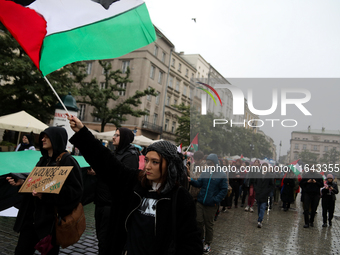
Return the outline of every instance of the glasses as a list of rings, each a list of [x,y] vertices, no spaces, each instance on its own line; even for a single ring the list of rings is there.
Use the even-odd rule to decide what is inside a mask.
[[[113,137],[120,137],[120,135],[118,134],[114,134]]]

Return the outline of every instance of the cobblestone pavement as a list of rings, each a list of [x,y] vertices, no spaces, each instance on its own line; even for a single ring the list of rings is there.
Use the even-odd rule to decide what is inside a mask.
[[[332,227],[322,228],[322,215],[321,200],[317,213],[314,226],[307,229],[303,228],[304,223],[300,198],[298,195],[296,203],[291,205],[292,209],[287,212],[282,211],[279,204],[275,205],[268,215],[266,212],[263,222],[263,226],[261,229],[257,228],[257,206],[254,213],[245,212],[243,207],[229,209],[225,214],[221,212],[214,226],[214,239],[210,255],[241,254],[309,254],[340,254],[340,197],[338,197]],[[60,251],[61,255],[70,254],[74,255],[81,254],[90,255],[97,254],[98,248],[94,225],[94,205],[91,204],[84,207],[87,221],[87,228],[80,241],[76,244]],[[12,229],[15,218],[0,217],[0,255],[4,255],[13,254],[18,236]]]

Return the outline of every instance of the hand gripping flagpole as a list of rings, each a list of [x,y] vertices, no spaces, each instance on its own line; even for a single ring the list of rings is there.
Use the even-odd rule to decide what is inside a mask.
[[[67,112],[68,115],[71,116],[66,107],[55,90],[49,81],[46,77],[45,75],[44,78],[54,93],[61,104],[66,112]]]

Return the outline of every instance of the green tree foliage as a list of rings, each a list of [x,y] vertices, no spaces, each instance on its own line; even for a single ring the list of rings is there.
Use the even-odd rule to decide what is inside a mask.
[[[301,160],[304,164],[310,164],[308,165],[320,163],[318,161],[317,163],[318,155],[314,153],[313,153],[308,150],[303,150],[300,154],[299,152],[299,156]]]
[[[182,116],[181,115],[178,119],[178,126],[175,133],[177,137],[176,138],[175,142],[178,143],[182,143],[182,145],[183,147],[191,145],[190,144],[190,132],[187,131],[190,130],[190,106],[185,106],[183,102],[182,104],[178,105],[171,105],[181,112]]]
[[[52,90],[43,78],[40,72],[17,42],[11,35],[4,26],[0,22],[0,116],[13,113],[24,110],[35,117],[46,123],[54,116],[55,106],[58,101]],[[59,96],[66,95],[69,91],[75,96],[77,91],[74,83],[79,81],[84,77],[79,73],[79,69],[84,67],[79,63],[75,63],[66,66],[48,75],[48,78]]]
[[[338,164],[339,162],[340,157],[340,153],[337,149],[333,147],[330,151],[329,149],[326,153],[324,153],[322,158],[321,159],[321,163],[326,164]]]
[[[271,158],[272,154],[269,142],[260,134],[253,133],[252,130],[241,127],[232,127],[228,124],[220,125],[216,125],[213,128],[213,119],[225,119],[221,116],[217,116],[210,112],[203,116],[192,107],[190,114],[190,127],[191,141],[198,132],[199,134],[199,150],[202,150],[205,154],[214,153],[221,156],[226,155],[243,155],[247,157],[265,158],[266,157]],[[252,152],[251,149],[250,144],[254,144],[254,149]],[[185,134],[184,130],[182,133]]]
[[[130,115],[136,117],[140,117],[148,114],[147,112],[136,108],[141,104],[140,98],[147,95],[156,96],[155,90],[153,88],[142,91],[136,91],[134,95],[119,103],[118,100],[120,97],[117,92],[126,91],[127,86],[133,81],[129,79],[130,73],[130,69],[128,68],[124,76],[120,70],[112,71],[112,65],[107,61],[99,61],[100,65],[103,67],[105,76],[105,87],[101,88],[96,78],[92,79],[90,83],[80,82],[80,88],[79,92],[81,99],[77,102],[89,104],[94,107],[93,117],[100,119],[101,123],[101,132],[103,132],[106,124],[111,123],[117,127],[121,127],[121,122],[127,120],[125,116]],[[116,103],[113,108],[108,106],[112,101],[116,101]],[[123,83],[126,87],[123,87]]]

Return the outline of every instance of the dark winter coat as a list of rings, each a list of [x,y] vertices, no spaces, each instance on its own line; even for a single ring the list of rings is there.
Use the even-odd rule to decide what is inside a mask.
[[[110,242],[113,243],[111,250],[106,252],[106,254],[122,254],[127,238],[127,228],[133,212],[139,207],[141,200],[148,189],[142,187],[138,178],[140,171],[138,168],[132,169],[126,167],[106,148],[84,127],[71,138],[70,142],[80,149],[85,159],[92,167],[98,175],[106,176],[107,181],[111,190],[113,202],[110,218],[110,226],[108,236]],[[196,214],[194,201],[186,189],[181,189],[178,195],[176,216],[177,220],[177,250],[176,254],[202,254],[202,245],[196,225]],[[156,208],[155,227],[155,247],[157,251],[157,255],[166,254],[172,238],[172,209],[171,199],[173,190],[166,194],[161,194],[165,199],[159,201]],[[116,198],[121,202],[119,204],[115,204]]]
[[[62,158],[59,165],[62,166],[74,166],[67,178],[59,194],[49,194],[43,193],[41,200],[37,197],[33,197],[31,193],[24,193],[23,198],[14,227],[15,232],[20,232],[23,225],[30,222],[34,224],[36,233],[37,233],[40,239],[50,234],[55,221],[55,207],[57,207],[59,216],[63,217],[71,213],[81,200],[83,189],[82,177],[79,165],[75,159],[68,153],[65,153]],[[42,156],[36,166],[56,166],[56,158],[62,153],[66,151],[67,135],[65,128],[55,127],[50,127],[41,133],[39,139]],[[53,156],[50,158],[47,151],[42,148],[42,143],[41,141],[44,134],[47,134],[51,141],[53,149]]]
[[[227,176],[224,172],[220,171],[211,172],[207,171],[208,172],[202,172],[198,180],[191,179],[190,184],[194,187],[201,188],[199,193],[197,197],[197,201],[203,205],[212,206],[217,205],[224,199],[228,192],[228,183]],[[215,166],[219,165],[218,159],[216,154],[210,154],[207,158],[207,160],[212,160],[215,164]]]
[[[270,194],[273,190],[275,186],[274,185],[274,179],[270,177],[272,177],[273,176],[269,173],[265,173],[267,174],[263,175],[260,173],[256,175],[254,182],[255,198],[258,203],[264,203],[268,201],[268,198]]]
[[[338,194],[338,187],[337,183],[332,182],[330,183],[327,181],[326,185],[330,186],[334,189],[332,190],[324,188],[321,189],[322,200],[328,200],[335,201],[336,199],[336,194]]]
[[[106,176],[100,176],[102,175],[98,176],[98,180],[96,186],[96,193],[94,201],[96,205],[103,206],[111,206],[112,201],[110,188],[108,187],[106,179]],[[123,163],[126,167],[130,168],[137,169],[139,164],[139,160],[137,152],[134,146],[130,144],[129,144],[124,148],[123,148],[115,153],[117,159]],[[121,141],[123,138],[121,134],[121,136]]]
[[[295,184],[295,179],[293,178],[284,178],[283,183],[284,187],[283,185],[281,196],[281,200],[285,203],[292,203],[294,202]]]
[[[229,174],[229,184],[232,185],[236,185],[240,186],[243,182],[243,178],[241,178],[242,173],[243,174],[240,169],[240,168],[235,169],[235,167],[232,167],[230,168],[231,170]],[[238,175],[240,177],[235,177]]]
[[[324,187],[322,175],[316,172],[311,172],[311,171],[303,174],[303,176],[299,184],[302,189],[304,194],[316,195],[320,195],[320,188]],[[312,183],[308,183],[309,178],[310,179],[315,179],[316,183],[310,182]]]

